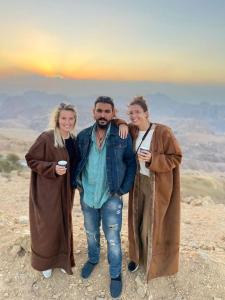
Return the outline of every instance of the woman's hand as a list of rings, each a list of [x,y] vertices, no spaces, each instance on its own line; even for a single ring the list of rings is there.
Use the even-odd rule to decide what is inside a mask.
[[[128,127],[128,125],[124,124],[120,124],[119,127],[119,134],[120,138],[124,139],[127,138],[129,130]]]
[[[61,175],[59,176],[66,174],[66,168],[62,166],[56,165],[55,170],[56,174]]]
[[[138,154],[138,158],[140,161],[149,162],[151,161],[151,156],[152,158],[151,152],[146,150],[147,151],[140,151]]]

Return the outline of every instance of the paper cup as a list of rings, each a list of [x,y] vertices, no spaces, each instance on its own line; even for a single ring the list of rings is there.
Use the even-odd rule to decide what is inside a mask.
[[[67,164],[67,161],[63,160],[60,160],[60,162],[59,160],[57,164],[60,166],[62,166],[66,168]]]
[[[149,149],[150,148],[144,147],[140,147],[140,153],[143,152],[150,152]]]

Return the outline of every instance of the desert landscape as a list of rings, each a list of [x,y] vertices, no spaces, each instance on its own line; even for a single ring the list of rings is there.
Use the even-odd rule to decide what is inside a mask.
[[[225,166],[225,138],[224,133],[215,133],[199,122],[171,117],[166,119],[161,116],[162,121],[169,123],[173,128],[184,152],[184,157],[181,172],[182,206],[181,228],[180,271],[175,276],[154,279],[147,283],[142,268],[132,274],[127,271],[127,263],[128,259],[127,250],[127,196],[124,197],[122,240],[123,254],[123,291],[121,299],[132,300],[144,299],[151,300],[169,299],[174,300],[194,300],[204,299],[219,300],[225,299],[225,287],[224,283],[225,273]],[[101,260],[90,279],[84,281],[80,276],[80,270],[87,257],[86,239],[83,227],[83,217],[80,209],[78,193],[76,193],[73,214],[75,267],[71,276],[63,273],[56,269],[50,279],[44,279],[40,273],[32,269],[30,265],[30,244],[28,210],[28,197],[30,172],[28,168],[23,166],[24,154],[42,129],[46,127],[47,116],[39,120],[35,109],[29,113],[25,112],[20,113],[20,119],[10,115],[0,121],[0,151],[1,155],[0,162],[7,158],[10,153],[15,155],[20,159],[21,167],[9,172],[2,170],[0,174],[0,184],[1,188],[0,201],[0,234],[1,238],[0,251],[1,260],[0,271],[0,299],[21,299],[25,300],[38,299],[63,299],[97,300],[110,299],[108,267],[105,240],[101,238]],[[81,123],[78,128],[83,127],[85,123],[92,122],[89,115],[89,121],[83,117],[81,108]],[[36,119],[38,125],[36,130],[29,125]],[[5,111],[3,116],[8,116]]]
[[[79,200],[76,193],[73,215],[74,239],[74,248],[76,263],[73,276],[67,275],[58,270],[54,270],[52,278],[46,279],[38,272],[32,269],[30,265],[30,245],[28,213],[28,199],[29,171],[25,170],[21,172],[14,171],[8,176],[0,175],[1,195],[0,224],[1,245],[0,288],[1,294],[0,299],[28,299],[64,299],[97,300],[110,299],[108,287],[109,283],[108,268],[106,253],[106,244],[103,237],[101,241],[101,259],[99,264],[90,279],[84,281],[80,276],[80,270],[87,257],[85,234],[83,228],[83,220],[79,204]],[[127,271],[127,196],[124,200],[122,241],[123,253],[123,281],[124,285],[121,299],[146,299],[150,300],[169,299],[173,300],[190,299],[210,299],[214,300],[225,299],[225,287],[224,283],[225,273],[225,207],[223,201],[214,202],[210,196],[188,196],[183,198],[182,207],[180,265],[179,273],[170,277],[158,278],[146,283],[144,273],[142,269],[132,274]],[[193,172],[192,174],[182,174],[189,178],[193,176],[204,182],[204,176]],[[205,183],[210,182],[210,176],[205,176]],[[211,176],[211,185],[215,182]]]

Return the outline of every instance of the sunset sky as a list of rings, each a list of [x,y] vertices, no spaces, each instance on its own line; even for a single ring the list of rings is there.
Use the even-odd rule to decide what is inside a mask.
[[[5,78],[13,75],[34,74],[52,77],[82,79],[139,80],[146,80],[159,82],[210,84],[225,84],[225,0],[143,0],[137,1],[125,0],[121,1],[113,0],[85,0],[81,1],[71,0],[0,0],[0,33],[1,37],[0,54],[0,77]]]

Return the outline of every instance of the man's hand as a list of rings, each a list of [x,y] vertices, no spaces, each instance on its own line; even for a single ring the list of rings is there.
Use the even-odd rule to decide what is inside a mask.
[[[120,138],[124,139],[127,138],[129,130],[128,127],[128,125],[124,124],[120,124],[119,127],[119,134]]]

